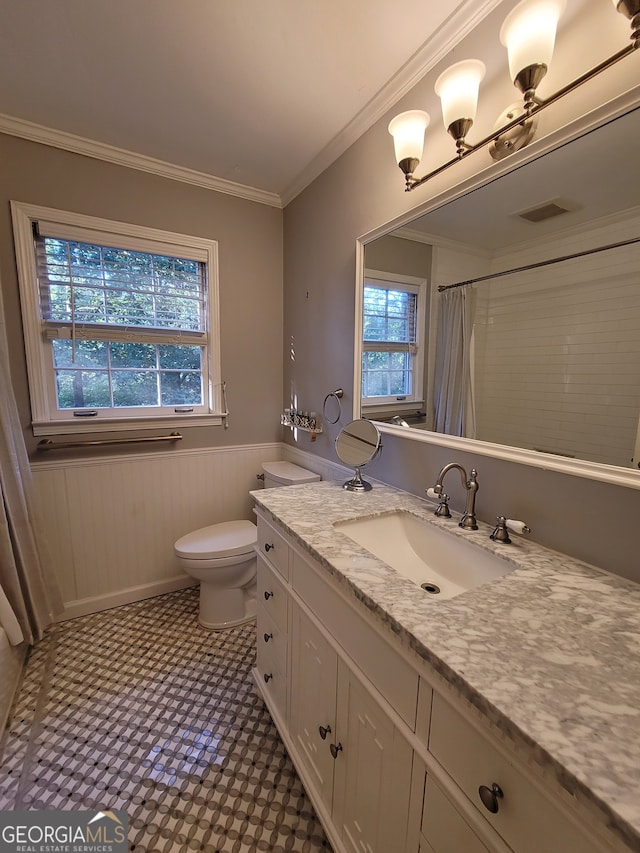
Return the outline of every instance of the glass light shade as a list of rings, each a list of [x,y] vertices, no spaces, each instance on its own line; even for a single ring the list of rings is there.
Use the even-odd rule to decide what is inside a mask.
[[[401,113],[392,120],[388,127],[389,133],[393,136],[396,160],[399,163],[407,158],[411,158],[421,161],[424,145],[424,134],[430,120],[429,114],[419,110],[412,110]]]
[[[558,21],[566,5],[566,0],[522,0],[505,19],[500,31],[500,40],[507,48],[511,79],[515,80],[519,73],[530,66],[541,64],[549,67],[552,59]]]
[[[441,100],[444,125],[447,130],[453,123],[461,119],[475,120],[477,108],[479,85],[485,74],[486,68],[482,61],[470,59],[456,63],[443,72],[437,79],[435,85],[435,91]]]

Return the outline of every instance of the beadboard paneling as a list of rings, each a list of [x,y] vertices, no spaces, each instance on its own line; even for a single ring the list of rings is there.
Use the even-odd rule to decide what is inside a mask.
[[[65,619],[188,585],[193,582],[175,567],[173,549],[175,539],[198,527],[239,518],[253,519],[252,504],[248,492],[258,486],[256,478],[263,462],[282,458],[282,447],[279,443],[218,449],[148,453],[91,460],[33,463],[33,473],[46,542],[52,566],[60,583],[65,604]]]

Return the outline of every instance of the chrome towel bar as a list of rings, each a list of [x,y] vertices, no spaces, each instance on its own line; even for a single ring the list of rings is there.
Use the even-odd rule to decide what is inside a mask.
[[[100,446],[160,442],[175,442],[183,439],[183,435],[178,432],[173,432],[165,436],[157,436],[130,438],[106,439],[101,439],[67,442],[55,442],[49,439],[45,439],[39,442],[37,446],[37,451],[46,451],[63,449],[82,448],[90,446]]]

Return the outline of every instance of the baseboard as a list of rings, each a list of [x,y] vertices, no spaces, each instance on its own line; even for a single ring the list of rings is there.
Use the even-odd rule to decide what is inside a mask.
[[[56,621],[61,622],[153,597],[192,586],[196,586],[198,582],[187,576],[183,575],[170,579],[132,587],[114,593],[66,602],[63,611]]]

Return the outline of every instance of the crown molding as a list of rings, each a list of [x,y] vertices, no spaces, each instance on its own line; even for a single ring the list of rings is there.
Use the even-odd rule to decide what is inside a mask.
[[[0,113],[0,132],[107,162],[278,208],[283,208],[299,194],[340,156],[407,93],[495,8],[504,0],[464,0],[457,10],[441,25],[413,56],[346,126],[342,131],[335,136],[281,194],[251,187],[125,149]]]
[[[224,193],[255,202],[279,208],[283,206],[281,198],[278,194],[232,182],[212,175],[73,134],[44,126],[5,114],[0,114],[0,132],[103,161],[130,168],[189,184],[212,191]]]
[[[425,244],[440,248],[444,248],[459,252],[489,259],[493,258],[490,250],[450,238],[404,227],[394,232],[390,232],[388,236]]]
[[[413,56],[367,104],[345,128],[333,138],[284,191],[281,195],[283,208],[287,205],[381,118],[491,12],[504,0],[466,0],[463,4],[441,25]]]

